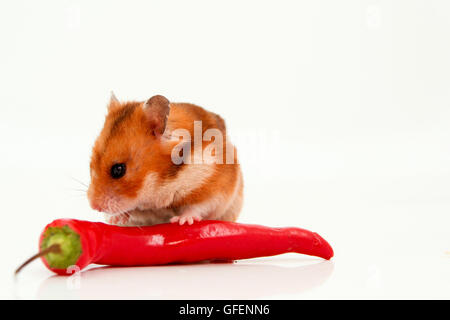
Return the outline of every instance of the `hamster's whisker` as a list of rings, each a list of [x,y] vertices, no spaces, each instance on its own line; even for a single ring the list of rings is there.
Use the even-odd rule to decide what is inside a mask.
[[[73,177],[71,177],[71,179],[79,183],[83,186],[87,188],[90,187],[88,185],[80,180],[77,179]]]

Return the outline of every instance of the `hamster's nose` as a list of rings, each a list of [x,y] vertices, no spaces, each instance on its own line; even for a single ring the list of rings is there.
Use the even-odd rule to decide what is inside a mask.
[[[102,206],[99,201],[91,198],[89,199],[89,203],[91,207],[91,208],[97,211],[102,212],[103,210]]]
[[[93,209],[100,212],[102,211],[101,208],[102,210],[101,206],[96,203],[91,203],[91,205],[92,209]]]
[[[99,201],[98,196],[94,193],[94,189],[91,184],[88,189],[87,195],[88,201],[92,209],[101,212],[103,208],[102,209],[101,201]]]

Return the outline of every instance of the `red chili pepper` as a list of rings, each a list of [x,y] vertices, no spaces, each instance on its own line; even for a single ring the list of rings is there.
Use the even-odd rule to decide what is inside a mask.
[[[70,266],[75,265],[82,269],[91,263],[116,266],[137,266],[195,262],[205,260],[234,260],[276,255],[289,252],[295,252],[330,259],[333,255],[333,251],[330,245],[316,233],[298,228],[271,228],[263,226],[211,220],[197,222],[192,225],[163,224],[144,227],[120,227],[97,222],[92,222],[69,219],[58,219],[46,226],[40,238],[40,256],[45,265],[52,271],[58,274],[66,274],[66,269]]]

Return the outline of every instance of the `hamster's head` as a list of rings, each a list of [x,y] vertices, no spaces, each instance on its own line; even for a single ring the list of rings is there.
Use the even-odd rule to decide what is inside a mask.
[[[93,147],[90,167],[91,181],[88,191],[88,198],[92,208],[101,212],[113,214],[120,214],[135,209],[139,204],[139,194],[149,172],[161,172],[165,170],[164,166],[169,161],[162,141],[170,109],[170,102],[164,96],[155,96],[144,102],[119,102],[113,94],[108,105],[108,111],[103,128]]]

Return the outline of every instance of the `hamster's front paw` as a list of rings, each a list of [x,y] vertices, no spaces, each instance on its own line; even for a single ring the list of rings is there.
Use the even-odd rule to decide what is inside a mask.
[[[191,225],[195,222],[193,221],[201,221],[202,219],[202,217],[200,213],[192,210],[185,212],[179,216],[175,216],[170,219],[170,222],[173,223],[179,223],[179,225],[182,225],[187,222],[190,226]]]
[[[121,213],[123,214],[111,215],[106,214],[105,217],[106,222],[113,225],[120,225],[124,226],[128,223],[130,219],[130,215],[126,213]]]

